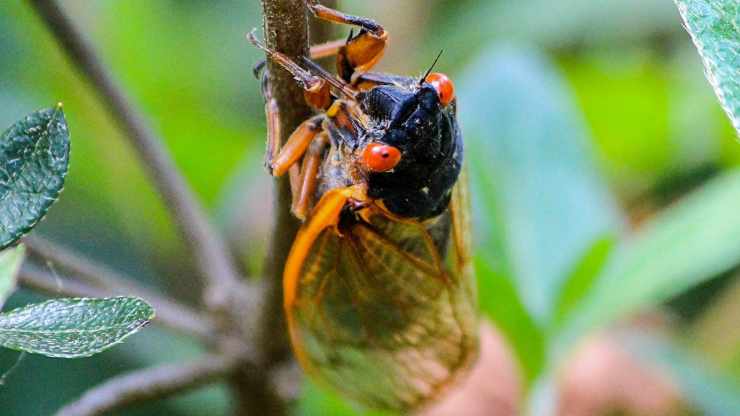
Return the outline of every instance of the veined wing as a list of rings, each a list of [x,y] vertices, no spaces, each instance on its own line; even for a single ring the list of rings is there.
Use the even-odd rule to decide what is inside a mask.
[[[395,221],[381,214],[372,216],[371,223],[359,221],[342,228],[341,236],[332,227],[323,231],[309,250],[297,283],[294,301],[287,310],[291,336],[297,356],[306,370],[352,398],[371,407],[404,410],[412,409],[439,395],[474,357],[477,350],[477,317],[471,276],[458,266],[469,256],[458,253],[460,244],[454,236],[458,213],[453,209],[424,224],[407,221]],[[453,234],[454,257],[447,262],[445,252]]]

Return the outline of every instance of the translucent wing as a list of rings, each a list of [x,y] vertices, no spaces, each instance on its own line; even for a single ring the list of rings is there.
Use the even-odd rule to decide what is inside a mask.
[[[467,233],[463,225],[467,218],[466,207],[459,199],[460,193],[457,189],[450,209],[439,217],[423,224],[405,221],[395,221],[381,214],[373,216],[370,223],[360,221],[343,228],[341,236],[332,227],[323,231],[310,249],[297,282],[295,300],[288,308],[288,319],[295,351],[305,369],[350,397],[371,407],[401,410],[411,409],[435,397],[456,378],[475,356],[477,349],[477,323],[475,298],[469,264],[469,244],[465,242]],[[444,255],[449,244],[453,248],[449,257]]]

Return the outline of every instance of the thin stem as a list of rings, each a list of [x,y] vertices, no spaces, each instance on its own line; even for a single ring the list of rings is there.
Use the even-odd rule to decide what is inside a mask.
[[[200,313],[140,286],[136,284],[134,279],[62,246],[40,237],[34,235],[25,237],[24,241],[29,250],[46,261],[62,268],[80,280],[98,288],[107,289],[111,294],[130,295],[141,297],[154,306],[157,312],[158,319],[169,323],[168,326],[183,329],[195,334],[200,338],[206,339],[212,342],[215,334],[214,325]]]
[[[287,177],[276,179],[274,223],[271,242],[265,264],[266,304],[263,316],[261,338],[265,361],[271,365],[286,360],[289,356],[289,344],[284,318],[282,280],[283,268],[299,223],[290,211],[291,201],[291,191]],[[316,19],[312,19],[309,23],[305,0],[262,0],[264,15],[264,28],[265,44],[271,49],[278,51],[299,62],[301,57],[307,55],[309,44],[309,27],[312,34],[312,41],[318,43],[328,40],[331,36],[330,27]],[[303,91],[300,86],[287,71],[268,59],[271,95],[276,100],[280,113],[280,124],[281,140],[283,144],[296,127],[312,115],[312,111],[303,98]],[[326,7],[336,7],[336,1],[321,1]]]
[[[85,284],[74,280],[61,277],[44,270],[40,267],[25,262],[21,268],[19,274],[19,283],[26,288],[54,297],[58,296],[77,297],[105,297],[111,295],[108,291]]]
[[[19,276],[20,283],[26,287],[51,296],[94,297],[105,297],[123,295],[132,295],[141,297],[155,308],[157,316],[154,322],[183,334],[193,336],[211,344],[215,342],[215,332],[212,324],[195,312],[186,307],[147,293],[114,287],[99,287],[47,271],[40,267],[26,262],[22,267]]]
[[[136,371],[113,378],[89,390],[78,400],[64,407],[57,412],[56,416],[90,416],[99,415],[141,402],[162,399],[184,391],[196,388],[225,378],[238,367],[239,361],[221,356],[210,355],[196,362],[188,364],[173,364]]]
[[[79,279],[95,286],[103,288],[127,290],[133,292],[146,292],[147,290],[136,285],[134,279],[112,269],[68,248],[39,236],[35,233],[24,238],[24,242],[30,253],[37,256],[42,260],[52,263],[55,267],[60,267],[74,275]]]
[[[90,43],[63,12],[54,0],[29,0],[70,60],[92,85],[112,117],[124,131],[147,168],[154,184],[166,203],[195,260],[196,265],[207,282],[207,299],[216,307],[224,308],[229,297],[230,288],[238,284],[239,278],[227,252],[227,246],[218,236],[188,185],[178,171],[168,152],[137,109],[130,102],[106,68]]]
[[[264,306],[258,324],[257,339],[260,362],[256,372],[252,373],[243,371],[232,377],[231,384],[234,395],[238,400],[235,415],[251,415],[259,408],[259,414],[272,415],[285,415],[288,410],[284,400],[280,397],[271,381],[270,370],[290,358],[289,345],[282,306],[282,277],[283,267],[299,224],[290,212],[291,194],[287,178],[279,178],[276,182],[272,236],[265,263],[264,282],[265,293]],[[308,53],[308,15],[305,0],[262,0],[264,15],[264,37],[267,46],[297,61]],[[303,97],[303,92],[292,76],[269,59],[268,66],[271,96],[276,100],[280,111],[281,142],[284,143],[288,136],[297,126],[312,114]]]

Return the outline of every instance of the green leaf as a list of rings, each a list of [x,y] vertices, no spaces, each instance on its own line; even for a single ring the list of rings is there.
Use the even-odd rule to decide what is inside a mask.
[[[33,228],[57,199],[63,187],[69,163],[69,133],[62,109],[60,105],[56,107],[34,112],[12,126],[0,136],[0,249],[7,247]]]
[[[5,301],[12,293],[15,289],[18,271],[24,258],[25,252],[25,248],[22,244],[14,248],[10,248],[0,251],[0,308],[1,310]]]
[[[466,156],[471,163],[473,195],[478,195],[476,237],[480,239],[482,248],[478,253],[489,259],[499,273],[514,278],[519,295],[531,314],[541,323],[549,322],[558,291],[573,265],[594,240],[605,233],[615,233],[621,223],[620,214],[606,187],[595,168],[587,134],[566,86],[552,65],[544,56],[531,51],[495,47],[476,60],[464,74],[458,88],[459,116],[465,137]]]
[[[136,332],[151,321],[155,315],[153,308],[141,299],[128,297],[116,297],[100,299],[79,298],[71,299],[56,299],[16,309],[0,315],[0,345],[12,349],[45,355],[50,357],[73,358],[90,356],[108,349]]]
[[[301,398],[298,405],[297,414],[304,416],[322,415],[343,416],[393,416],[392,413],[375,410],[371,410],[365,409],[346,400],[328,388],[324,388],[308,380],[303,385],[303,390]]]
[[[647,305],[660,303],[735,266],[740,263],[740,217],[737,213],[737,208],[740,204],[740,170],[736,169],[711,181],[700,189],[665,211],[657,218],[642,228],[630,242],[616,251],[598,282],[587,298],[574,310],[559,337],[557,348],[561,352],[585,332],[609,323]]]
[[[615,240],[612,236],[605,236],[596,240],[577,263],[563,285],[558,296],[557,303],[554,311],[553,324],[556,327],[563,323],[567,316],[573,309],[588,293],[601,273],[614,246]]]
[[[736,130],[740,133],[740,6],[736,0],[675,0],[684,23],[701,57],[705,67],[707,77]]]
[[[545,363],[545,342],[544,335],[521,301],[512,280],[498,273],[489,265],[487,260],[479,256],[476,260],[476,269],[478,280],[480,307],[483,312],[503,334],[511,345],[523,370],[526,382],[530,382],[536,378],[543,368]]]

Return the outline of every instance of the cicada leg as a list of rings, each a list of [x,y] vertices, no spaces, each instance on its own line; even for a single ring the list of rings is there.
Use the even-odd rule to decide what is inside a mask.
[[[311,46],[309,52],[310,59],[316,60],[336,56],[341,48],[345,45],[346,41],[345,39],[338,39]],[[261,79],[261,75],[266,65],[267,61],[266,59],[261,59],[253,66],[253,73],[257,79]]]
[[[309,208],[318,183],[318,174],[324,151],[329,143],[328,133],[324,131],[315,138],[309,146],[304,156],[299,177],[297,181],[298,185],[294,191],[294,198],[292,206],[292,211],[295,216],[304,221]]]
[[[290,136],[286,142],[270,162],[269,167],[273,176],[281,176],[287,172],[294,164],[296,164],[305,153],[312,141],[322,129],[322,123],[325,117],[321,114],[308,119],[299,125]],[[279,137],[272,136],[270,141],[279,141]],[[269,147],[276,148],[275,144]]]
[[[281,133],[279,108],[275,99],[267,92],[265,95],[265,108],[266,120],[267,140],[265,156],[265,166],[272,175],[273,170],[272,164],[279,151],[280,147]]]
[[[266,105],[268,116],[268,128],[267,141],[266,164],[271,174],[275,176],[282,176],[287,172],[289,176],[292,198],[292,212],[301,220],[305,219],[307,207],[310,202],[310,196],[315,188],[316,175],[320,161],[321,151],[328,141],[325,134],[316,139],[317,134],[322,131],[323,115],[315,116],[300,124],[288,139],[284,146],[280,149],[279,117],[274,99],[268,99]],[[300,169],[298,162],[302,156],[304,160]],[[311,142],[317,142],[314,146]]]
[[[311,46],[309,53],[311,59],[317,60],[330,57],[335,56],[339,53],[340,49],[346,45],[346,39],[338,39],[331,41]]]
[[[322,5],[316,0],[306,0],[307,6],[313,15],[317,18],[337,23],[357,26],[361,28],[360,32],[356,35],[351,34],[343,46],[337,49],[337,70],[340,77],[351,84],[355,75],[369,71],[379,60],[382,56],[388,39],[388,34],[381,25],[370,19],[346,14]]]
[[[332,102],[331,92],[329,83],[321,77],[312,74],[300,66],[284,54],[269,48],[257,39],[253,32],[247,34],[248,40],[257,47],[263,50],[268,56],[271,59],[291,74],[296,79],[303,89],[306,102],[311,106],[319,110],[323,110],[329,107]]]

